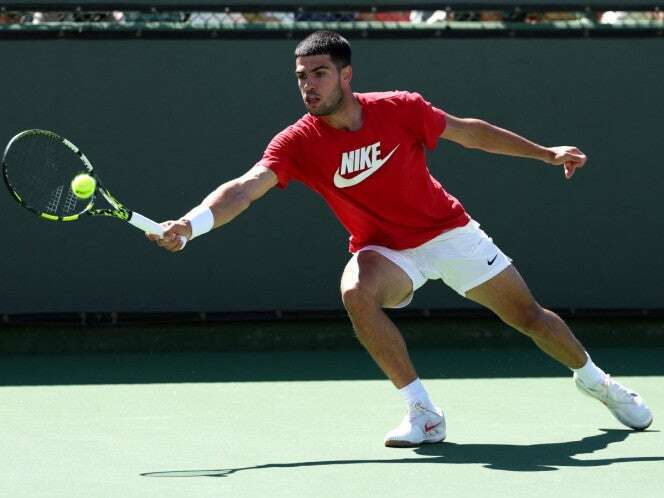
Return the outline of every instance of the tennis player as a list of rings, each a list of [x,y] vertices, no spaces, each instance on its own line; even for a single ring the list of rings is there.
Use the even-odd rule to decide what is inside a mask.
[[[428,280],[440,279],[459,294],[493,311],[506,323],[531,338],[537,346],[554,359],[571,369],[576,386],[584,393],[603,402],[621,423],[639,431],[651,425],[652,414],[640,396],[615,381],[597,366],[561,318],[537,303],[510,259],[493,242],[458,201],[431,176],[425,161],[425,149],[433,149],[441,138],[490,153],[529,158],[561,167],[568,180],[586,163],[586,156],[575,146],[545,147],[479,119],[458,118],[432,105],[416,93],[401,91],[354,94],[351,89],[352,72],[350,44],[336,32],[315,32],[299,43],[295,51],[295,74],[307,114],[274,137],[255,166],[241,176],[222,184],[180,220],[164,222],[164,238],[149,237],[166,250],[181,251],[180,234],[190,240],[231,221],[274,186],[285,188],[290,180],[299,180],[321,195],[350,234],[350,259],[341,278],[341,297],[360,342],[403,396],[409,410],[400,425],[385,435],[385,446],[406,447],[443,441],[447,435],[443,411],[431,401],[411,362],[403,336],[382,309],[408,306],[415,291]]]

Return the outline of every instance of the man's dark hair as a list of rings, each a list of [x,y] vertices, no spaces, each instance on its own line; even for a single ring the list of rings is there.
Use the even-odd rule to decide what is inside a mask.
[[[309,35],[298,44],[295,50],[295,57],[300,57],[318,55],[329,55],[333,63],[340,69],[351,64],[351,48],[349,42],[342,36],[336,32],[326,31],[318,31]]]

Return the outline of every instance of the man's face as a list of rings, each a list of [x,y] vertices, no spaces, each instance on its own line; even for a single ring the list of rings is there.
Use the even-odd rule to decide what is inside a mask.
[[[342,76],[346,77],[345,71],[351,67],[342,68],[341,74],[328,55],[315,55],[311,56],[297,57],[295,72],[298,81],[298,85],[306,108],[312,115],[323,116],[332,114],[341,107],[344,96],[342,85]]]

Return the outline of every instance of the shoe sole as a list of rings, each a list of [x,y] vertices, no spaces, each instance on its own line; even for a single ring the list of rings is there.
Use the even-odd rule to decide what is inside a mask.
[[[645,425],[641,427],[637,427],[627,424],[616,417],[615,418],[624,425],[636,431],[643,431],[649,428],[653,421],[652,417],[649,422]]]
[[[388,440],[384,442],[385,447],[400,448],[408,448],[421,446],[427,444],[434,444],[443,442],[445,440],[445,436],[439,440],[431,441],[425,440],[419,443],[413,443],[409,441],[397,440]]]

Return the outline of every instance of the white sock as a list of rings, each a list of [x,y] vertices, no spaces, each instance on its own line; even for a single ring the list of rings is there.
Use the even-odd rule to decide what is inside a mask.
[[[436,410],[419,378],[417,378],[409,384],[399,390],[403,397],[409,407],[419,402],[423,408],[432,411]]]
[[[597,384],[601,382],[605,379],[607,374],[601,369],[595,365],[588,354],[586,352],[587,360],[586,364],[582,367],[578,369],[572,369],[576,374],[583,384],[587,386],[592,386]]]

